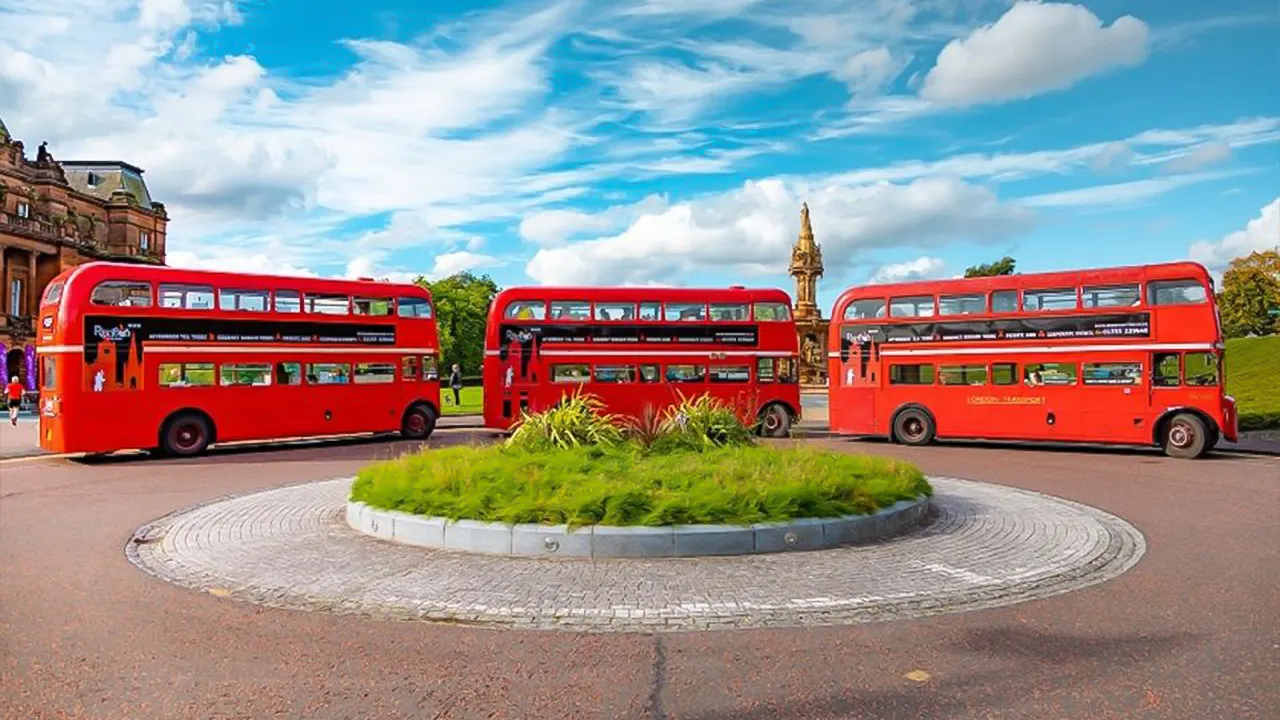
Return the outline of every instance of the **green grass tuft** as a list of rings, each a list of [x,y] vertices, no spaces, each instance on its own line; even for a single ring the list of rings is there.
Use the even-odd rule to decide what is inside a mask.
[[[1280,382],[1276,382],[1280,369],[1280,336],[1266,336],[1253,338],[1234,338],[1226,340],[1226,391],[1237,400],[1240,416],[1240,428],[1245,431],[1280,427]]]
[[[646,450],[632,441],[613,445],[532,451],[504,446],[457,447],[428,451],[367,467],[358,474],[350,498],[380,508],[431,516],[501,522],[581,525],[656,526],[676,524],[745,524],[869,513],[898,501],[933,494],[921,471],[911,464],[884,458],[835,453],[807,447],[740,446],[668,451]]]

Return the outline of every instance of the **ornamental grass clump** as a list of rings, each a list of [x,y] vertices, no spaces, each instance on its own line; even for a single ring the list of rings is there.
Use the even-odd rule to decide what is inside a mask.
[[[755,428],[744,423],[734,407],[707,394],[688,399],[682,394],[678,403],[667,409],[662,425],[662,431],[650,445],[656,450],[666,452],[681,450],[698,451],[719,447],[749,446],[755,443],[754,434]]]
[[[535,451],[590,446],[610,447],[621,443],[626,439],[617,417],[603,413],[603,403],[593,395],[576,392],[565,397],[555,408],[539,413],[523,413],[515,429],[506,442],[507,447],[529,451]]]

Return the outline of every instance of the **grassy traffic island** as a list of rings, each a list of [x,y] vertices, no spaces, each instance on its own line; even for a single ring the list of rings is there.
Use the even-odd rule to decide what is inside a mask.
[[[575,396],[549,412],[526,416],[504,444],[424,451],[364,468],[353,483],[350,500],[375,508],[423,516],[517,524],[631,526],[653,527],[697,524],[738,525],[870,514],[899,502],[932,495],[932,489],[919,469],[908,463],[885,458],[829,452],[809,447],[758,444],[752,428],[742,424],[733,410],[705,396],[675,405],[666,413],[628,421],[602,414],[591,396]]]

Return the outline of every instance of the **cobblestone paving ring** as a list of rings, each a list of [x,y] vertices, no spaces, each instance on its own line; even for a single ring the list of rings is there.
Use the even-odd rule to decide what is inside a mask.
[[[1084,505],[1020,489],[949,478],[929,478],[936,490],[929,517],[914,533],[873,543],[827,550],[752,556],[613,560],[525,558],[469,554],[399,545],[367,537],[348,527],[343,514],[351,479],[328,480],[227,498],[177,512],[144,526],[125,547],[128,558],[141,569],[178,585],[278,608],[499,626],[605,631],[642,631],[845,624],[955,612],[1001,606],[1067,592],[1115,578],[1134,565],[1146,550],[1143,536],[1124,520]]]

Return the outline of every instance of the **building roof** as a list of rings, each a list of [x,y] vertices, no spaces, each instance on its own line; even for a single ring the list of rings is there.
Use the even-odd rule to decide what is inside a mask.
[[[152,206],[152,200],[146,185],[142,178],[143,171],[135,166],[119,161],[60,161],[69,185],[78,191],[109,201],[116,191],[123,191],[131,194],[142,208],[149,210]]]
[[[0,118],[0,141],[6,141],[11,138],[10,134],[7,128],[4,123],[2,118]]]

